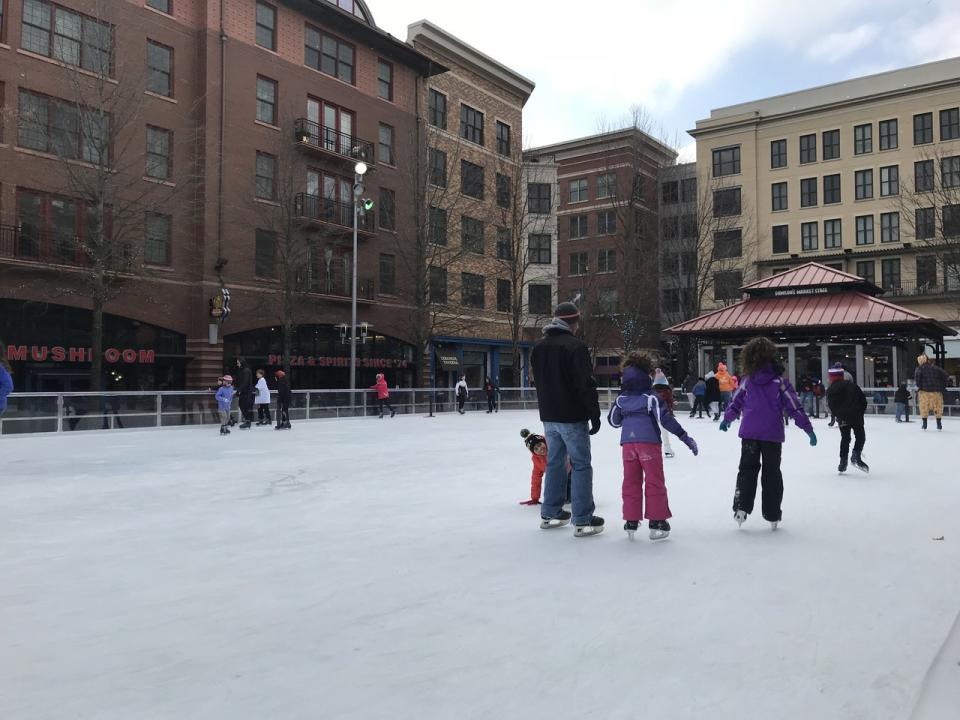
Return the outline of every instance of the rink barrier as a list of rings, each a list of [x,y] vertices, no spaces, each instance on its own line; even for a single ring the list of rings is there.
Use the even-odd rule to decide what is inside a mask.
[[[213,391],[132,392],[14,393],[8,397],[8,409],[0,418],[0,435],[93,431],[140,428],[183,427],[197,425],[215,425],[220,422]],[[297,421],[351,417],[376,417],[377,407],[374,392],[367,390],[357,390],[352,394],[347,390],[294,390],[290,413],[291,422]],[[428,389],[392,389],[390,400],[398,414],[447,414],[456,411],[455,391],[449,387]],[[537,408],[536,390],[532,388],[501,388],[499,395],[499,410],[531,410]],[[868,400],[868,414],[893,416],[895,411],[891,389],[863,388]],[[960,388],[947,391],[945,416],[960,415]],[[484,393],[473,391],[465,405],[469,412],[486,412],[487,402]],[[600,388],[601,408],[608,408],[619,392],[618,388]],[[677,389],[674,393],[677,412],[691,409],[688,395]],[[826,416],[826,405],[823,398],[814,409],[821,416]],[[271,414],[276,421],[276,392],[271,392]],[[885,392],[887,398],[884,402],[874,401],[875,392]],[[911,416],[916,414],[915,398],[910,405]],[[239,417],[235,398],[233,416]]]

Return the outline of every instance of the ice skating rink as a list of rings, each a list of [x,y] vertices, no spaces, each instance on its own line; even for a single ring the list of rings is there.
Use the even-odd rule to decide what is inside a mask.
[[[0,718],[11,720],[251,720],[637,718],[729,720],[907,720],[925,674],[960,610],[960,421],[946,420],[944,433],[868,418],[866,456],[873,473],[837,475],[839,433],[817,420],[818,448],[791,425],[784,451],[785,496],[783,527],[774,534],[756,512],[739,531],[730,510],[739,451],[736,427],[722,435],[712,421],[680,419],[701,445],[698,459],[675,441],[676,459],[666,461],[673,530],[670,540],[652,545],[643,531],[632,544],[621,529],[619,435],[606,424],[593,443],[597,512],[608,520],[605,534],[576,540],[571,529],[540,531],[538,509],[516,504],[529,495],[530,459],[518,431],[542,429],[534,412],[297,423],[290,433],[258,428],[219,438],[216,428],[0,439]]]

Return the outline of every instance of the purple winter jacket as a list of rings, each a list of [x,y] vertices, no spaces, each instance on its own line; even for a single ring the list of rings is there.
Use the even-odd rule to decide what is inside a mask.
[[[682,439],[688,435],[666,405],[658,399],[652,388],[652,381],[649,375],[634,367],[627,367],[624,372],[621,384],[622,392],[611,407],[608,416],[608,421],[612,427],[621,428],[621,445],[632,443],[662,443],[660,426]],[[659,424],[654,418],[659,407]]]
[[[743,415],[739,433],[739,438],[784,443],[785,437],[783,414],[784,410],[792,417],[799,428],[808,433],[813,429],[809,419],[803,411],[794,389],[788,380],[782,377],[782,369],[770,364],[741,381],[738,391],[724,414],[724,421],[729,424]]]

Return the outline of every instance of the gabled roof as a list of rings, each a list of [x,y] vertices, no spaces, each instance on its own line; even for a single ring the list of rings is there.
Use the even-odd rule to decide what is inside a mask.
[[[793,288],[822,285],[859,284],[864,283],[863,279],[858,276],[831,268],[816,262],[811,262],[796,268],[782,272],[761,280],[743,286],[742,290],[747,292],[751,289],[772,288]]]

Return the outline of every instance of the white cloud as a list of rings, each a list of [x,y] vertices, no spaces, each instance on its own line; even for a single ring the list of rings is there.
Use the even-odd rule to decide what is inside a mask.
[[[694,140],[679,147],[678,152],[678,163],[683,163],[694,162],[696,159],[696,143]]]
[[[815,61],[824,62],[838,62],[847,58],[873,42],[880,35],[881,29],[877,24],[864,24],[849,31],[832,33],[823,37],[810,46],[806,53],[807,57]]]

